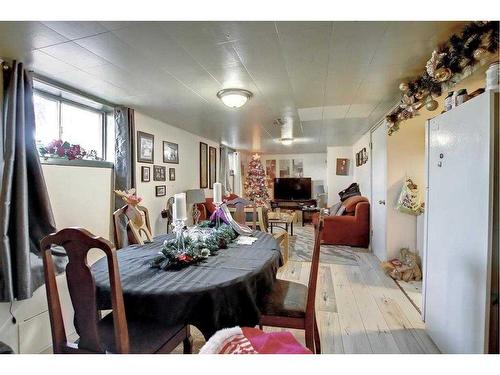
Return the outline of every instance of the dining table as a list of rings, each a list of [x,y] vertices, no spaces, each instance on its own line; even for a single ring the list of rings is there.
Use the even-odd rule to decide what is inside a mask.
[[[151,267],[151,263],[161,250],[165,240],[173,238],[173,234],[159,235],[150,242],[143,245],[131,245],[116,252],[127,318],[128,317],[160,321],[165,324],[178,325],[192,325],[199,329],[207,341],[217,330],[237,326],[256,326],[260,318],[260,307],[265,296],[270,292],[275,281],[278,268],[284,263],[278,242],[269,234],[254,230],[252,234],[257,240],[251,244],[240,245],[235,242],[229,244],[227,249],[221,249],[201,262],[188,265],[178,269],[169,269],[165,270]],[[98,308],[102,310],[111,309],[110,286],[106,259],[102,258],[92,265],[91,270],[95,281]]]

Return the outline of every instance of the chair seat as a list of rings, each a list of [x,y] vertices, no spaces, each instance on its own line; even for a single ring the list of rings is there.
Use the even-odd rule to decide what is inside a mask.
[[[284,280],[277,279],[273,286],[272,291],[264,298],[264,305],[261,311],[262,315],[286,317],[299,318],[305,318],[308,287],[302,284]]]
[[[167,342],[175,338],[185,327],[181,325],[173,326],[165,326],[156,321],[131,319],[127,319],[130,349],[130,354],[150,354],[158,352]],[[113,314],[110,313],[98,323],[99,334],[104,347],[109,352],[116,353],[113,322]],[[175,343],[174,347],[183,342],[184,334],[178,337],[178,343]]]

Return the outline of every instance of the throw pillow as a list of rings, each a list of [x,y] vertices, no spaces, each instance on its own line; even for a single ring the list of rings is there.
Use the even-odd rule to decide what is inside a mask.
[[[329,215],[332,216],[336,216],[337,213],[341,207],[342,203],[343,202],[339,202],[333,205],[329,208]]]

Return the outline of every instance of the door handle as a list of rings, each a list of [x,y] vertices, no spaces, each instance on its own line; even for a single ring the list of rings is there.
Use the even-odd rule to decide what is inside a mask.
[[[378,203],[382,205],[385,205],[386,204],[385,200],[379,200]]]

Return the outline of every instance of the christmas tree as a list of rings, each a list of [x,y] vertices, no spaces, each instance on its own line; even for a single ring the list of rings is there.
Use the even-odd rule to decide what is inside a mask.
[[[255,154],[249,162],[247,175],[244,184],[245,194],[247,198],[255,203],[260,206],[269,206],[269,198],[268,191],[266,185],[266,177],[264,168],[260,160],[260,155]]]

